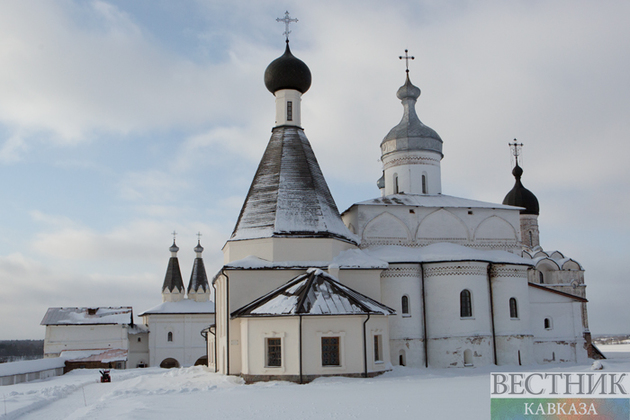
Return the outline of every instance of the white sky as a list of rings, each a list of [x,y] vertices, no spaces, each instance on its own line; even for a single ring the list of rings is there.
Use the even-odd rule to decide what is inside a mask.
[[[380,177],[379,143],[399,120],[403,110],[394,93],[404,81],[404,63],[397,59],[407,47],[416,58],[410,65],[412,82],[423,90],[417,108],[421,120],[439,133],[444,141],[443,193],[498,203],[513,186],[508,142],[516,137],[523,144],[523,182],[540,200],[541,243],[546,250],[557,249],[585,265],[592,333],[630,332],[627,275],[622,265],[628,258],[629,208],[628,134],[630,130],[630,24],[630,3],[623,1],[378,1],[366,0],[294,2],[239,0],[227,2],[194,0],[80,1],[12,0],[0,2],[0,319],[0,339],[43,338],[42,318],[48,306],[133,306],[137,314],[158,304],[173,230],[179,231],[180,263],[186,283],[190,275],[197,232],[201,230],[207,272],[211,278],[222,264],[221,248],[230,234],[274,122],[274,98],[264,87],[263,74],[267,64],[284,52],[283,25],[274,21],[288,9],[300,22],[290,27],[292,52],[308,64],[314,77],[312,87],[304,96],[302,122],[340,210],[379,194],[374,182]]]

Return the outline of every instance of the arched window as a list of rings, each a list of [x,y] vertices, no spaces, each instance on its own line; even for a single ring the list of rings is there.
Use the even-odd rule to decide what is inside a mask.
[[[532,231],[530,231],[528,232],[529,236],[529,246],[532,247],[533,247],[533,236]]]
[[[167,340],[168,342],[172,342],[173,340],[173,334],[172,332],[168,332],[167,336]]]
[[[469,349],[466,349],[464,352],[464,366],[469,367],[473,366],[472,353],[473,352]]]
[[[467,317],[472,317],[472,313],[471,294],[469,290],[463,290],[460,294],[460,317],[464,318]]]
[[[408,315],[409,313],[409,303],[408,296],[404,295],[406,296],[402,296],[401,300],[402,312],[403,315]]]
[[[540,284],[544,284],[544,275],[542,271],[539,271],[539,280]]]
[[[544,321],[544,328],[548,330],[551,330],[552,328],[552,323],[550,318],[545,318]]]
[[[398,175],[396,174],[394,174],[393,183],[394,181],[394,194],[398,194],[399,192],[399,186]]]
[[[427,194],[427,179],[426,175],[423,174],[422,177],[422,192],[423,194]]]
[[[510,297],[509,304],[510,318],[518,318],[518,313],[517,302],[516,298],[512,297],[511,299]]]

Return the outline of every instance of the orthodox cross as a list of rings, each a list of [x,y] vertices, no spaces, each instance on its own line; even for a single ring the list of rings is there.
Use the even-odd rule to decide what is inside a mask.
[[[285,32],[282,34],[286,36],[286,42],[290,41],[289,40],[289,34],[292,32],[289,30],[289,26],[291,22],[298,22],[298,18],[290,18],[289,12],[285,10],[285,14],[284,18],[277,18],[276,21],[285,23]]]
[[[415,58],[414,56],[410,56],[408,55],[408,51],[409,50],[405,49],[405,56],[399,56],[399,59],[404,59],[406,62],[406,72],[409,73],[409,60],[414,60]]]
[[[509,147],[510,147],[512,155],[515,157],[516,165],[518,165],[518,157],[521,153],[521,149],[523,145],[523,143],[517,143],[517,139],[514,139],[514,143],[508,143]]]
[[[200,239],[202,235],[199,231],[197,234],[198,238],[198,242],[200,242]]]
[[[173,237],[173,241],[175,244],[175,240],[176,238],[177,232],[175,230],[172,232]]]

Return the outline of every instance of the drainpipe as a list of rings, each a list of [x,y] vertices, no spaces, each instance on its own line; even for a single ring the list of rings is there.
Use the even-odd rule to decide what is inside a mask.
[[[423,335],[424,351],[425,367],[428,368],[428,348],[427,319],[426,315],[427,313],[426,309],[425,288],[424,267],[424,263],[420,263],[421,273],[421,291],[422,299],[423,321]]]
[[[497,365],[497,358],[496,339],[495,330],[494,307],[493,295],[492,282],[492,263],[488,263],[487,274],[489,290],[490,306],[491,324],[492,334],[493,348],[494,364]]]
[[[367,344],[366,329],[366,325],[370,318],[370,313],[368,313],[366,319],[363,324],[363,329],[364,359],[364,377],[366,378],[368,377],[367,358]]]
[[[222,269],[221,273],[226,279],[225,285],[226,305],[226,349],[227,347],[226,354],[226,375],[230,375],[230,348],[229,325],[230,321],[229,302],[229,278],[224,269]],[[216,319],[215,322],[216,325]]]
[[[215,373],[218,372],[218,368],[217,349],[217,335],[216,337],[217,325],[216,313],[217,305],[217,300],[216,287],[214,281],[212,283],[212,287],[214,290],[215,315],[215,333],[213,333],[214,337],[214,361]]]
[[[302,355],[302,315],[299,315],[299,383],[303,385],[303,374]]]

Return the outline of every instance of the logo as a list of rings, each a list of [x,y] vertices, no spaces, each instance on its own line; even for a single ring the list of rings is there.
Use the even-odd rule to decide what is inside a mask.
[[[492,373],[490,386],[491,400],[491,419],[555,419],[576,418],[593,419],[630,419],[630,374],[614,372],[585,372],[569,373],[519,372],[517,373]]]

